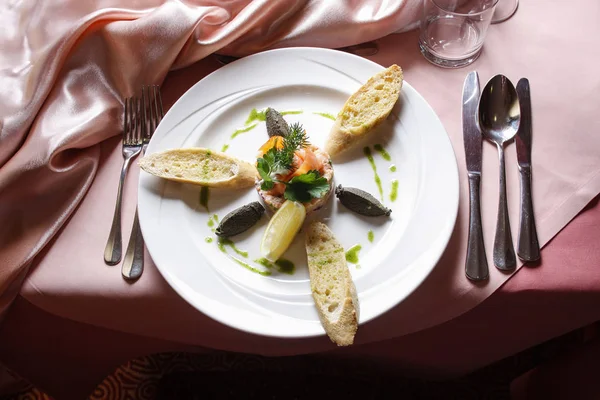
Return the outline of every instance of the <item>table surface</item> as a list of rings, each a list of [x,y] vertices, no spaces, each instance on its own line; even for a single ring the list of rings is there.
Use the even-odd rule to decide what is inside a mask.
[[[402,336],[440,325],[476,307],[491,295],[506,299],[513,295],[563,299],[600,293],[600,275],[593,272],[600,259],[600,249],[594,245],[596,235],[589,234],[600,221],[599,209],[595,204],[576,229],[565,230],[542,251],[543,261],[539,268],[522,269],[509,277],[492,268],[488,284],[474,285],[464,278],[464,256],[468,206],[460,114],[461,84],[469,71],[477,69],[483,82],[500,71],[514,81],[525,75],[531,81],[534,116],[534,196],[540,241],[546,244],[600,192],[600,154],[592,133],[599,131],[600,121],[597,112],[600,77],[589,49],[597,48],[600,30],[595,21],[600,6],[581,0],[565,8],[555,4],[524,2],[510,21],[490,27],[482,56],[471,67],[455,70],[444,70],[427,63],[418,52],[416,31],[388,36],[377,41],[380,51],[370,59],[383,65],[398,64],[403,67],[406,79],[427,99],[446,127],[457,157],[461,182],[461,203],[455,230],[447,250],[435,270],[418,290],[390,312],[360,327],[356,342],[364,344]],[[53,241],[36,259],[20,294],[31,303],[52,314],[84,323],[123,332],[213,348],[276,355],[306,353],[333,349],[326,337],[301,340],[277,340],[245,334],[221,325],[191,308],[164,281],[147,255],[145,273],[138,282],[129,285],[120,278],[120,267],[107,267],[101,260],[112,214],[118,175],[122,160],[119,139],[113,138],[100,144],[101,162],[92,186],[75,213]],[[494,147],[485,144],[482,191],[482,214],[488,257],[491,253],[497,200],[497,161]],[[163,85],[163,94],[167,109],[190,86],[220,65],[210,57],[188,68],[170,73]],[[577,318],[547,310],[547,316],[539,315],[540,321],[555,321],[553,329],[527,332],[530,338],[541,338],[551,332],[561,333],[600,317],[597,301]],[[517,237],[518,205],[518,182],[514,146],[507,152],[507,175],[513,236]],[[128,238],[135,207],[138,170],[133,167],[126,182],[123,215],[124,238]],[[492,314],[484,316],[491,322],[502,317],[503,309],[499,305]],[[544,24],[531,27],[534,20],[545,20]],[[579,30],[574,24],[587,27],[594,32]],[[596,12],[580,13],[585,6]],[[359,348],[377,350],[368,344]]]

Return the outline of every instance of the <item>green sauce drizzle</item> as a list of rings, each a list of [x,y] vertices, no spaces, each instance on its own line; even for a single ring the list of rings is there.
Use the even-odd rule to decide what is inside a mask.
[[[209,188],[207,186],[203,186],[200,191],[200,197],[199,201],[201,206],[202,206],[208,211],[209,192]]]
[[[383,201],[383,190],[381,180],[377,172],[377,169],[370,147],[366,146],[368,147],[364,147],[363,151],[369,162],[373,170],[374,174],[374,178],[375,182],[377,185],[381,200]]]
[[[312,114],[314,114],[330,119],[335,121],[336,119],[336,117],[331,114],[327,113],[319,112],[315,112]]]
[[[374,232],[371,230],[369,230],[368,233],[368,239],[370,243],[371,241],[371,244],[374,240]]]
[[[268,260],[265,258],[261,258],[253,261],[267,268],[273,268],[273,264]]]
[[[278,268],[278,271],[289,275],[293,274],[295,270],[295,266],[293,262],[289,260],[284,259],[280,259],[275,262],[275,264]]]
[[[362,246],[357,244],[349,249],[346,253],[345,256],[347,261],[353,264],[358,264],[359,260],[359,256],[358,254],[362,248]]]
[[[391,165],[389,168],[390,171],[392,172],[396,172],[397,169],[395,165]]]
[[[390,200],[393,202],[397,199],[399,182],[397,182],[399,181],[395,179],[391,181],[391,187]]]
[[[224,239],[220,238],[218,242],[218,246],[221,251],[226,253],[226,251],[225,246],[229,246],[234,252],[243,257],[247,258],[248,256],[248,252],[240,250],[235,244],[234,242],[228,239]]]
[[[265,258],[256,259],[255,262],[267,268],[272,269],[277,269],[279,272],[291,275],[295,272],[295,266],[293,262],[289,260],[284,259],[280,259],[275,262],[276,263],[272,263]]]
[[[244,125],[248,125],[256,121],[266,121],[266,109],[261,111],[257,111],[254,107],[250,112],[250,113]]]
[[[212,232],[215,232],[215,227],[214,229],[215,224],[218,224],[218,216],[215,214],[208,218],[207,225],[211,229]]]
[[[243,128],[238,129],[235,131],[233,133],[230,138],[230,139],[234,139],[238,136],[243,133],[245,133],[253,129],[257,126],[257,123],[254,123],[253,125],[247,126]]]
[[[205,240],[206,243],[211,243],[213,242],[213,238],[209,237],[206,237]]]
[[[226,152],[229,147],[229,144],[224,144],[221,149],[221,152]]]
[[[256,268],[255,268],[247,263],[234,257],[231,257],[232,260],[243,267],[251,271],[252,272],[257,273],[264,276],[267,276],[271,275],[271,271],[267,270],[268,271],[263,271]]]
[[[283,111],[279,113],[283,116],[288,115],[292,115],[301,114],[304,112],[301,110],[290,110],[286,111]],[[265,119],[266,121],[266,118]]]
[[[381,144],[375,144],[374,147],[375,150],[379,152],[382,157],[387,161],[391,161],[391,157],[389,153],[385,150]]]

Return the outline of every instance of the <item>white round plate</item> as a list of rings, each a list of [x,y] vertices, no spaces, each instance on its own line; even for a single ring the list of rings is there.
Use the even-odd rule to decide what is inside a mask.
[[[310,337],[324,334],[311,296],[303,233],[299,234],[284,257],[296,264],[293,275],[266,268],[254,261],[260,258],[259,244],[269,216],[264,216],[255,227],[233,239],[241,255],[228,246],[219,247],[209,224],[213,214],[221,218],[236,208],[258,199],[255,189],[237,190],[211,189],[207,211],[200,203],[201,187],[165,181],[141,172],[139,188],[139,219],[148,250],[161,273],[176,292],[197,309],[221,323],[255,334],[278,337]],[[456,218],[459,198],[457,165],[449,139],[440,121],[427,103],[408,83],[404,82],[399,101],[373,140],[363,145],[371,148],[374,162],[381,180],[384,204],[393,210],[390,218],[365,218],[350,212],[332,195],[325,207],[310,216],[324,221],[346,249],[360,244],[359,264],[348,264],[357,289],[360,306],[360,323],[365,323],[395,306],[410,294],[433,269],[449,240]],[[212,73],[188,90],[166,114],[149,144],[148,154],[172,148],[204,147],[219,151],[227,144],[227,153],[255,163],[257,150],[268,138],[264,122],[246,123],[252,109],[261,110],[271,106],[280,111],[297,111],[285,116],[287,122],[302,122],[313,144],[323,145],[334,121],[316,113],[337,115],[347,98],[382,67],[366,59],[339,51],[313,48],[289,48],[264,52],[238,60]],[[334,160],[335,184],[361,188],[379,197],[374,172],[361,147],[341,160]],[[397,200],[390,200],[392,180],[398,181]],[[390,162],[374,148],[380,144],[391,156]],[[248,267],[272,273],[267,276],[251,271]],[[375,239],[371,242],[367,236],[371,229]],[[245,131],[230,139],[235,130]]]

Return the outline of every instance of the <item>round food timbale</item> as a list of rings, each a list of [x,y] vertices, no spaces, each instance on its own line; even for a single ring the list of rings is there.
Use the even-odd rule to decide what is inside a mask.
[[[318,171],[320,175],[327,180],[329,187],[326,193],[318,198],[314,198],[308,202],[302,203],[305,207],[307,213],[317,210],[323,206],[329,198],[333,190],[333,181],[334,173],[329,154],[315,145],[309,145],[296,151],[293,158],[293,165],[289,173],[284,176],[278,175],[278,179],[284,182],[288,182],[295,177],[313,171]],[[283,183],[276,182],[271,190],[261,190],[262,179],[257,179],[255,185],[257,191],[264,205],[274,212],[280,208],[286,200],[284,194],[287,186]],[[278,147],[279,142],[273,137],[259,149],[258,157],[262,157],[270,148],[274,146]]]

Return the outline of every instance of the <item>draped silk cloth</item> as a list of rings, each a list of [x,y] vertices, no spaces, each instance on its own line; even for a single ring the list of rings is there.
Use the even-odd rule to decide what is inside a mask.
[[[4,312],[17,293],[32,260],[49,243],[83,198],[95,177],[100,156],[99,142],[121,133],[123,98],[132,94],[144,84],[160,84],[169,70],[187,66],[213,53],[241,56],[271,48],[293,46],[341,47],[372,40],[411,26],[418,20],[420,0],[351,0],[347,1],[311,0],[229,0],[213,1],[102,0],[90,1],[68,0],[56,1],[10,0],[0,5],[0,313]]]

